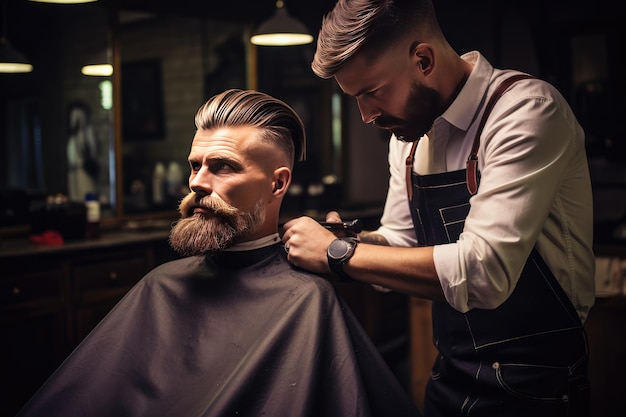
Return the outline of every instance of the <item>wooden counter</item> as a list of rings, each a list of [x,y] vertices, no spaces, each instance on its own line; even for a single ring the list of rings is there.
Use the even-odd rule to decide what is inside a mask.
[[[175,257],[167,244],[168,230],[156,230],[145,232],[118,232],[106,233],[98,240],[72,241],[59,246],[44,246],[31,244],[26,238],[3,239],[0,244],[0,331],[3,341],[0,346],[0,415],[12,416],[36,390],[62,361],[137,281],[158,264]]]

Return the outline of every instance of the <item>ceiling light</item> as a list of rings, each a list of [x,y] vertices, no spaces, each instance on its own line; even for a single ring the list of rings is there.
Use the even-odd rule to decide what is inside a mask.
[[[95,54],[81,69],[81,74],[89,76],[100,76],[107,77],[113,75],[113,67],[111,63],[112,61],[110,54],[109,48],[105,47],[106,48],[101,49],[99,53]]]
[[[75,4],[88,3],[98,1],[96,0],[30,0],[28,1],[45,3],[64,4]]]
[[[23,54],[12,47],[7,38],[6,35],[8,31],[7,29],[8,15],[6,1],[3,5],[2,16],[2,32],[0,35],[0,73],[27,73],[33,71],[33,66],[28,61]]]
[[[302,23],[289,15],[282,0],[276,1],[276,10],[273,17],[262,23],[250,39],[251,43],[261,46],[287,46],[307,44],[313,42],[313,37]]]
[[[86,65],[81,68],[81,74],[89,76],[111,76],[113,73],[113,65],[104,63],[106,64],[92,64]]]
[[[0,72],[5,73],[27,73],[32,71],[33,67],[24,56],[23,54],[13,48],[5,37],[0,37]]]

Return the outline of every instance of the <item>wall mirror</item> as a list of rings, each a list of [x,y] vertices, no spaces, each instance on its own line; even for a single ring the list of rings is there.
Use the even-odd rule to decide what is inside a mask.
[[[81,204],[87,191],[96,193],[102,204],[103,216],[115,224],[127,220],[173,216],[179,199],[186,193],[188,170],[186,159],[195,130],[193,117],[198,108],[208,97],[227,88],[255,88],[281,98],[296,109],[306,124],[308,140],[307,161],[296,166],[293,193],[285,202],[286,209],[294,211],[322,207],[324,199],[335,201],[345,175],[342,156],[346,144],[341,141],[342,100],[332,81],[319,79],[309,70],[315,44],[295,47],[253,47],[249,41],[251,31],[274,12],[274,1],[247,3],[244,9],[232,3],[219,6],[199,5],[196,11],[183,1],[178,9],[165,8],[164,3],[136,0],[120,2],[102,1],[80,5],[63,5],[10,0],[3,11],[2,29],[11,43],[33,63],[34,71],[27,74],[0,74],[0,152],[4,168],[0,170],[0,189],[2,193],[0,229],[28,223],[33,200],[44,206],[49,196],[63,195],[72,203]],[[304,21],[313,34],[322,15],[333,3],[287,5],[292,15]],[[114,75],[105,77],[87,77],[79,69],[99,56],[116,66]],[[88,127],[72,135],[71,121],[88,120]],[[79,188],[75,184],[76,159],[81,159]],[[76,137],[89,143],[94,146],[77,146]]]
[[[201,104],[209,97],[225,88],[245,88],[249,85],[248,74],[246,31],[244,25],[205,18],[122,10],[118,12],[117,39],[119,45],[121,94],[121,140],[119,156],[122,168],[121,185],[124,216],[137,216],[174,211],[179,200],[188,192],[187,183],[189,171],[187,160],[190,145],[195,133],[194,116]]]
[[[96,193],[102,203],[104,217],[112,217],[116,210],[113,137],[112,80],[109,76],[87,76],[80,73],[83,65],[110,59],[110,16],[108,8],[98,2],[79,5],[63,5],[11,0],[2,3],[1,33],[10,43],[12,47],[22,53],[33,64],[33,72],[23,74],[0,73],[0,185],[1,195],[0,227],[11,227],[29,223],[29,211],[40,209],[52,195],[51,204],[82,204],[86,193]]]
[[[255,47],[249,43],[250,33],[259,22],[273,14],[273,3],[254,4],[262,13],[250,9],[242,16],[234,9],[204,9],[193,17],[188,10],[178,13],[162,12],[152,5],[127,9],[134,2],[114,3],[104,1],[79,5],[58,5],[15,0],[3,3],[3,30],[10,42],[32,62],[35,71],[25,74],[0,74],[0,127],[3,168],[0,172],[0,188],[2,195],[1,227],[28,224],[33,199],[45,205],[48,197],[61,195],[79,205],[87,192],[96,193],[102,204],[104,216],[116,221],[128,218],[171,215],[186,189],[188,170],[186,159],[195,130],[193,118],[199,106],[210,96],[227,88],[257,88],[285,100],[301,114],[305,122],[309,139],[307,161],[296,168],[296,193],[286,206],[297,209],[316,204],[304,199],[310,189],[314,197],[318,186],[325,179],[342,177],[339,159],[341,145],[331,138],[332,82],[318,79],[309,71],[314,45],[281,48]],[[107,77],[89,77],[81,74],[80,67],[99,58],[116,65],[115,74]],[[73,133],[72,122],[82,121],[83,129]],[[311,15],[305,7],[298,13]],[[341,117],[335,107],[335,117]]]
[[[188,168],[187,157],[195,131],[194,117],[198,107],[214,94],[230,88],[252,88],[271,94],[291,105],[302,117],[307,129],[307,160],[295,167],[293,192],[284,203],[285,210],[301,211],[307,208],[313,208],[336,190],[341,171],[337,156],[341,149],[332,136],[332,117],[341,118],[340,112],[332,106],[333,83],[329,80],[321,80],[312,73],[310,66],[315,44],[291,47],[255,47],[248,41],[256,22],[249,17],[222,19],[225,12],[207,11],[193,18],[190,14],[163,13],[121,9],[117,15],[116,36],[119,53],[121,96],[120,132],[121,196],[123,217],[155,217],[174,213],[179,200],[187,193]],[[268,6],[267,13],[274,9]]]

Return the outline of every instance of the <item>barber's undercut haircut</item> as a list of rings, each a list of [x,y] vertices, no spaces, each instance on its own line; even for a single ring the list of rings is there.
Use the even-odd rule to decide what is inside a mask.
[[[267,94],[252,90],[229,89],[210,98],[198,111],[195,117],[196,129],[206,130],[237,126],[250,126],[262,129],[262,135],[263,139],[273,142],[285,150],[291,161],[303,161],[306,157],[306,138],[303,122],[296,112],[286,103]]]
[[[320,77],[326,79],[333,77],[346,61],[358,52],[364,52],[367,58],[375,57],[378,52],[383,51],[385,47],[408,35],[428,31],[439,31],[432,0],[338,0],[335,6],[323,19],[322,24],[318,37],[316,52],[311,66],[314,73]]]

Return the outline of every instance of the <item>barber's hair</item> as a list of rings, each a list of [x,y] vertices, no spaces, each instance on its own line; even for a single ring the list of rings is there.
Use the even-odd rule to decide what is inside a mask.
[[[284,150],[292,162],[296,160],[301,161],[305,159],[306,153],[306,140],[303,122],[296,112],[288,105],[282,101],[264,93],[252,90],[229,89],[210,98],[198,111],[195,117],[195,124],[197,129],[206,130],[237,126],[250,126],[259,128],[263,131],[262,138],[275,143]]]
[[[317,49],[311,66],[315,74],[322,78],[331,78],[342,66],[346,61],[358,52],[365,52],[367,58],[374,57],[377,51],[381,51],[398,40],[412,34],[417,36],[421,33],[440,33],[433,5],[431,0],[338,0],[335,6],[323,19],[317,42]]]

